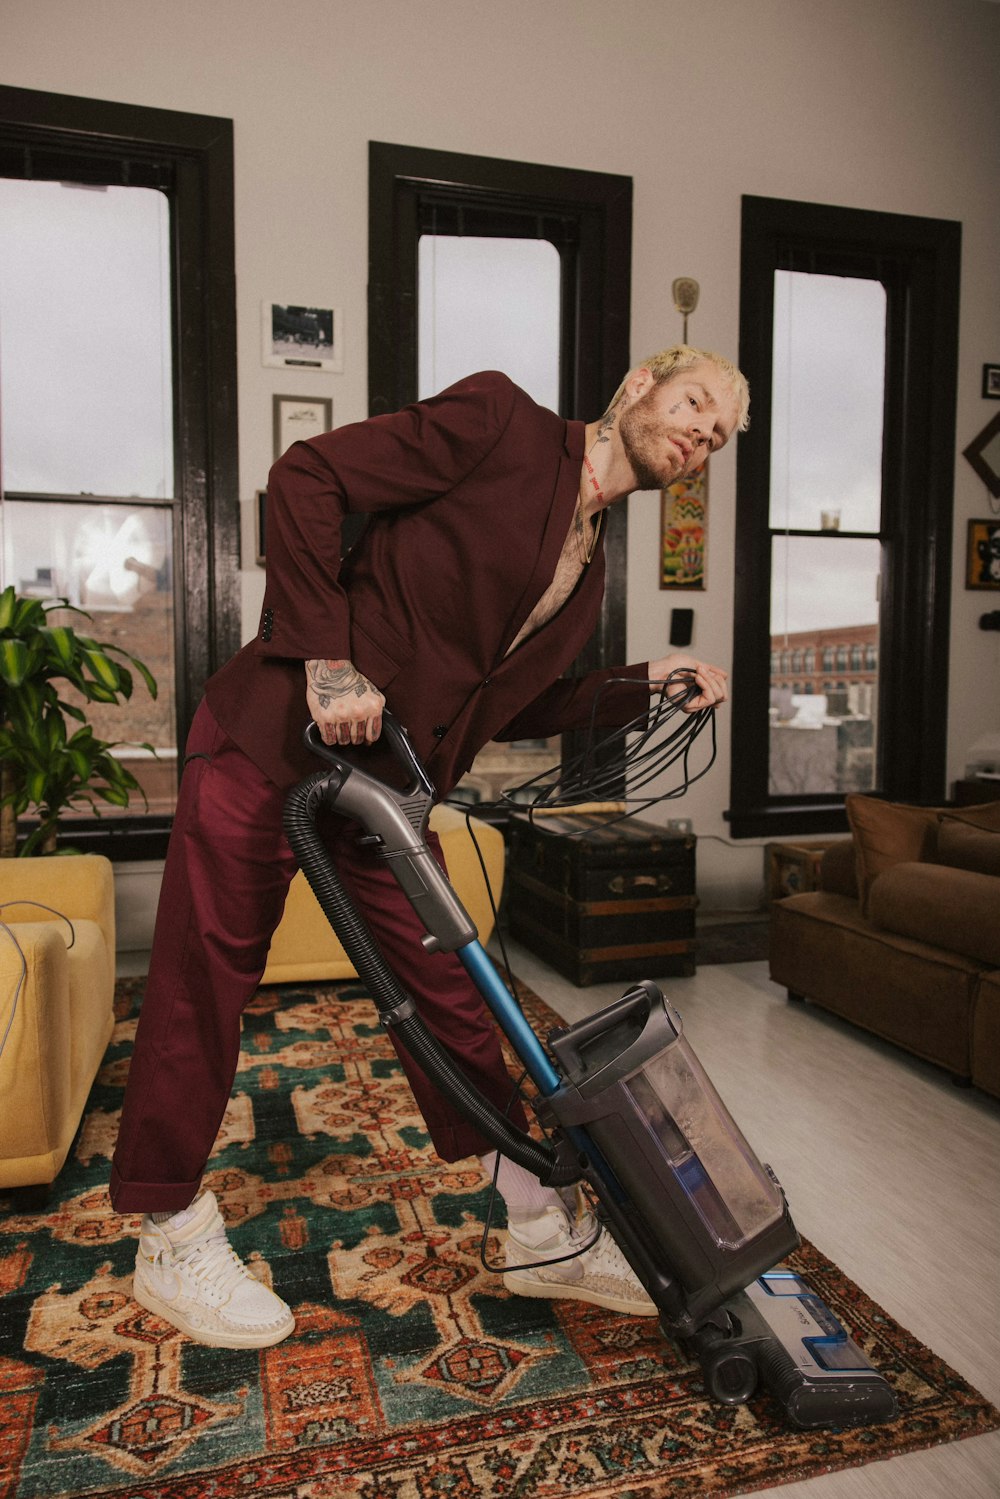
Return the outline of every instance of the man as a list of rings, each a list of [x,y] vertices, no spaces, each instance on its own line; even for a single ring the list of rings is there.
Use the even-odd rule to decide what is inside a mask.
[[[441,797],[447,795],[488,740],[543,736],[589,723],[597,693],[613,675],[627,680],[600,695],[598,726],[619,726],[641,714],[653,684],[688,665],[700,690],[688,712],[726,700],[726,673],[684,655],[562,679],[596,624],[604,586],[603,511],[633,490],[659,488],[695,470],[747,422],[747,382],[720,356],[680,346],[651,358],[628,375],[603,418],[589,425],[556,417],[495,371],[470,377],[428,401],[294,445],[271,471],[268,492],[268,576],[259,636],[211,679],[193,724],[164,877],[151,962],[112,1170],[111,1196],[118,1211],[144,1213],[133,1291],[140,1302],[199,1341],[224,1346],[269,1346],[295,1326],[287,1304],[251,1276],[229,1244],[213,1194],[197,1194],[239,1062],[240,1013],[257,986],[295,865],[280,826],[286,791],[318,766],[301,741],[308,711],[329,743],[364,745],[375,775],[385,762],[379,736],[386,701],[405,726]],[[495,1027],[457,957],[424,950],[419,923],[387,868],[338,818],[323,833],[341,878],[429,1026],[445,1042],[479,1090],[503,1109],[511,1092]],[[506,1287],[522,1295],[573,1296],[624,1312],[654,1315],[656,1310],[607,1233],[576,1258],[593,1226],[560,1195],[505,1159],[498,1175],[508,1214]],[[437,1153],[449,1161],[475,1154],[492,1171],[490,1144],[443,1099],[396,1045]],[[368,516],[365,533],[341,561],[341,523],[352,511]]]

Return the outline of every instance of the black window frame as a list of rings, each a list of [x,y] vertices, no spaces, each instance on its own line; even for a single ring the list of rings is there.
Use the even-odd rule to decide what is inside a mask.
[[[179,766],[190,723],[207,678],[240,647],[240,613],[235,254],[232,120],[0,85],[0,176],[157,187],[170,197],[174,395],[174,498],[163,502],[173,507],[177,743]],[[123,861],[164,857],[172,816],[134,815],[73,820],[73,846]],[[65,501],[67,497],[20,494],[9,498]],[[86,496],[88,503],[102,502],[103,496]]]
[[[733,838],[845,831],[844,795],[771,796],[768,786],[768,717],[771,589],[770,460],[774,270],[781,269],[863,276],[881,280],[887,289],[886,402],[884,416],[882,546],[878,702],[880,750],[875,793],[920,804],[943,799],[946,769],[946,714],[949,638],[961,231],[957,222],[747,195],[742,199],[740,362],[752,389],[751,428],[740,440],[737,462],[736,556],[733,655],[733,753],[728,820]]]

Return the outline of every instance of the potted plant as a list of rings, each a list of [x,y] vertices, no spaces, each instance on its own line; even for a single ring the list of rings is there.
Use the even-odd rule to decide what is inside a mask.
[[[69,682],[86,702],[118,704],[131,698],[133,686],[132,666],[142,677],[153,698],[158,687],[147,667],[119,647],[99,642],[66,625],[49,623],[49,613],[70,610],[89,622],[90,616],[61,598],[46,601],[18,596],[11,585],[0,596],[0,857],[55,853],[59,816],[66,808],[88,804],[99,815],[98,800],[124,809],[135,791],[144,795],[134,775],[111,752],[126,741],[108,741],[95,735],[81,707],[60,697],[56,682]],[[39,824],[17,847],[17,818],[31,810],[38,812]]]

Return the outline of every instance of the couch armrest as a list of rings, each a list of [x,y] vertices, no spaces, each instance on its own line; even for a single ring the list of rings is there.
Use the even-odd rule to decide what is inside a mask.
[[[824,891],[857,899],[858,891],[856,876],[856,859],[853,839],[849,837],[832,844],[825,850],[821,860],[819,880],[820,888]]]
[[[60,857],[16,858],[0,860],[0,918],[8,922],[35,922],[56,921],[60,918],[27,902],[39,902],[68,918],[93,920],[103,932],[112,966],[115,958],[115,915],[113,865],[106,857],[91,854]]]
[[[1000,877],[921,862],[907,862],[895,865],[876,877],[870,891],[869,918],[876,927],[1000,968]]]
[[[51,922],[22,922],[13,927],[13,936],[0,932],[0,1034],[8,1033],[0,1060],[0,1164],[0,1179],[7,1184],[19,1184],[6,1174],[6,1164],[13,1159],[38,1154],[49,1148],[69,1107],[71,1088],[71,1023],[68,971],[67,936]]]

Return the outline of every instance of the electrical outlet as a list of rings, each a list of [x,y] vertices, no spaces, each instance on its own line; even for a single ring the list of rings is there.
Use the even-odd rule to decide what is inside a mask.
[[[693,825],[691,819],[686,818],[668,819],[666,826],[668,831],[676,835],[683,836],[691,836],[693,833]]]

